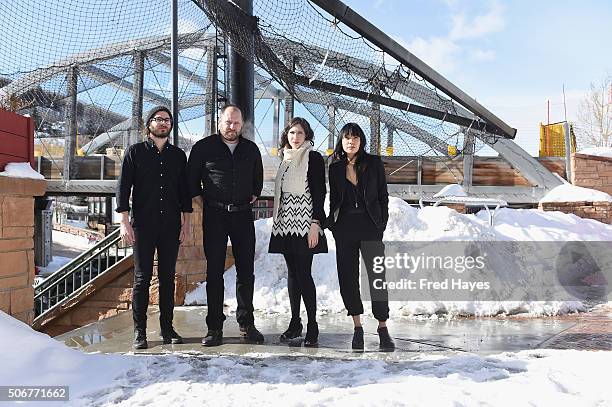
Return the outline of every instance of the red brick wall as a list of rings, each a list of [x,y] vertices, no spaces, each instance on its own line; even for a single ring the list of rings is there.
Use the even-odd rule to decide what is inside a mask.
[[[5,177],[0,177],[0,310],[5,312],[24,322],[31,324],[33,318],[34,294],[32,286],[34,278],[34,243],[33,239],[34,229],[34,196],[44,195],[46,188],[46,181]]]
[[[604,202],[547,202],[539,204],[539,209],[547,211],[559,211],[565,213],[571,213],[583,218],[596,220],[603,223],[612,224],[612,202],[602,201]]]
[[[612,158],[588,155],[577,153],[573,153],[571,157],[572,184],[582,187],[594,189],[605,192],[612,195]]]

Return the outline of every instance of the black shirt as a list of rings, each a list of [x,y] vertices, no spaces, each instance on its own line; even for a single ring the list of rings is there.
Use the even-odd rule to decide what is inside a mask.
[[[340,212],[348,214],[365,213],[365,203],[359,184],[355,185],[349,180],[345,177],[345,184],[344,186],[345,190],[344,194],[345,198],[342,203]]]
[[[129,199],[132,188],[132,201],[133,205],[132,214],[133,226],[157,225],[161,223],[180,224],[180,212],[192,212],[191,198],[189,193],[186,170],[186,154],[179,148],[167,142],[160,152],[151,139],[129,146],[125,153],[117,191],[117,205],[116,212],[130,211]]]
[[[202,195],[205,201],[213,201],[225,204],[244,204],[250,202],[253,196],[260,196],[263,186],[263,166],[259,149],[255,143],[240,136],[238,143],[232,155],[229,148],[222,140],[221,135],[215,134],[198,141],[193,147],[190,154],[188,164],[189,183],[192,197]]]

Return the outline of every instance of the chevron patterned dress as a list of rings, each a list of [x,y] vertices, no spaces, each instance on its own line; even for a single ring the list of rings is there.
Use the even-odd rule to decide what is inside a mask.
[[[308,248],[307,237],[311,225],[313,210],[313,206],[312,197],[306,180],[305,193],[301,195],[282,192],[277,218],[273,225],[269,248],[269,253],[302,253],[307,252],[318,253],[327,252],[327,247],[322,228],[320,232],[319,242],[315,248],[311,249]]]

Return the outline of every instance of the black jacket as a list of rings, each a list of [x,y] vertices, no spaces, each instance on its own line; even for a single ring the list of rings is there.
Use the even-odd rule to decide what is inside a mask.
[[[134,226],[144,227],[148,225],[158,225],[162,223],[175,224],[180,224],[180,212],[192,212],[191,198],[189,194],[186,171],[186,156],[183,150],[167,142],[160,152],[152,141],[148,139],[129,146],[124,156],[117,189],[117,205],[116,212],[130,211],[129,199],[132,194],[132,222]]]
[[[308,167],[307,180],[312,199],[313,207],[313,219],[319,220],[322,226],[324,225],[326,218],[324,208],[324,202],[326,193],[325,174],[325,165],[324,160],[320,153],[314,151],[310,151],[309,156],[309,162]]]
[[[367,165],[366,171],[362,174],[358,176],[358,185],[365,201],[367,213],[379,230],[385,231],[388,219],[388,193],[383,162],[380,157],[375,155],[365,154],[363,158]],[[330,203],[330,212],[325,226],[332,230],[337,220],[339,212],[343,202],[344,198],[346,171],[346,162],[343,160],[332,163],[329,167]]]
[[[255,143],[240,136],[240,140],[232,155],[229,148],[222,140],[221,135],[215,134],[198,141],[192,148],[188,162],[188,171],[191,197],[202,195],[205,201],[214,201],[226,204],[244,204],[250,202],[253,195],[260,196],[263,186],[263,166],[259,149]]]

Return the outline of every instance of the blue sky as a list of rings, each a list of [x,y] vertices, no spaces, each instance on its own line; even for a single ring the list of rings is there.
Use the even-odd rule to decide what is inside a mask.
[[[551,122],[564,120],[562,88],[565,84],[568,119],[576,122],[578,105],[588,90],[591,82],[599,82],[608,74],[612,74],[612,2],[603,0],[579,1],[539,1],[517,0],[511,1],[477,0],[380,0],[372,1],[346,0],[345,3],[404,46],[513,127],[519,130],[516,141],[534,156],[538,153],[538,123],[547,121],[547,100],[551,101]]]

